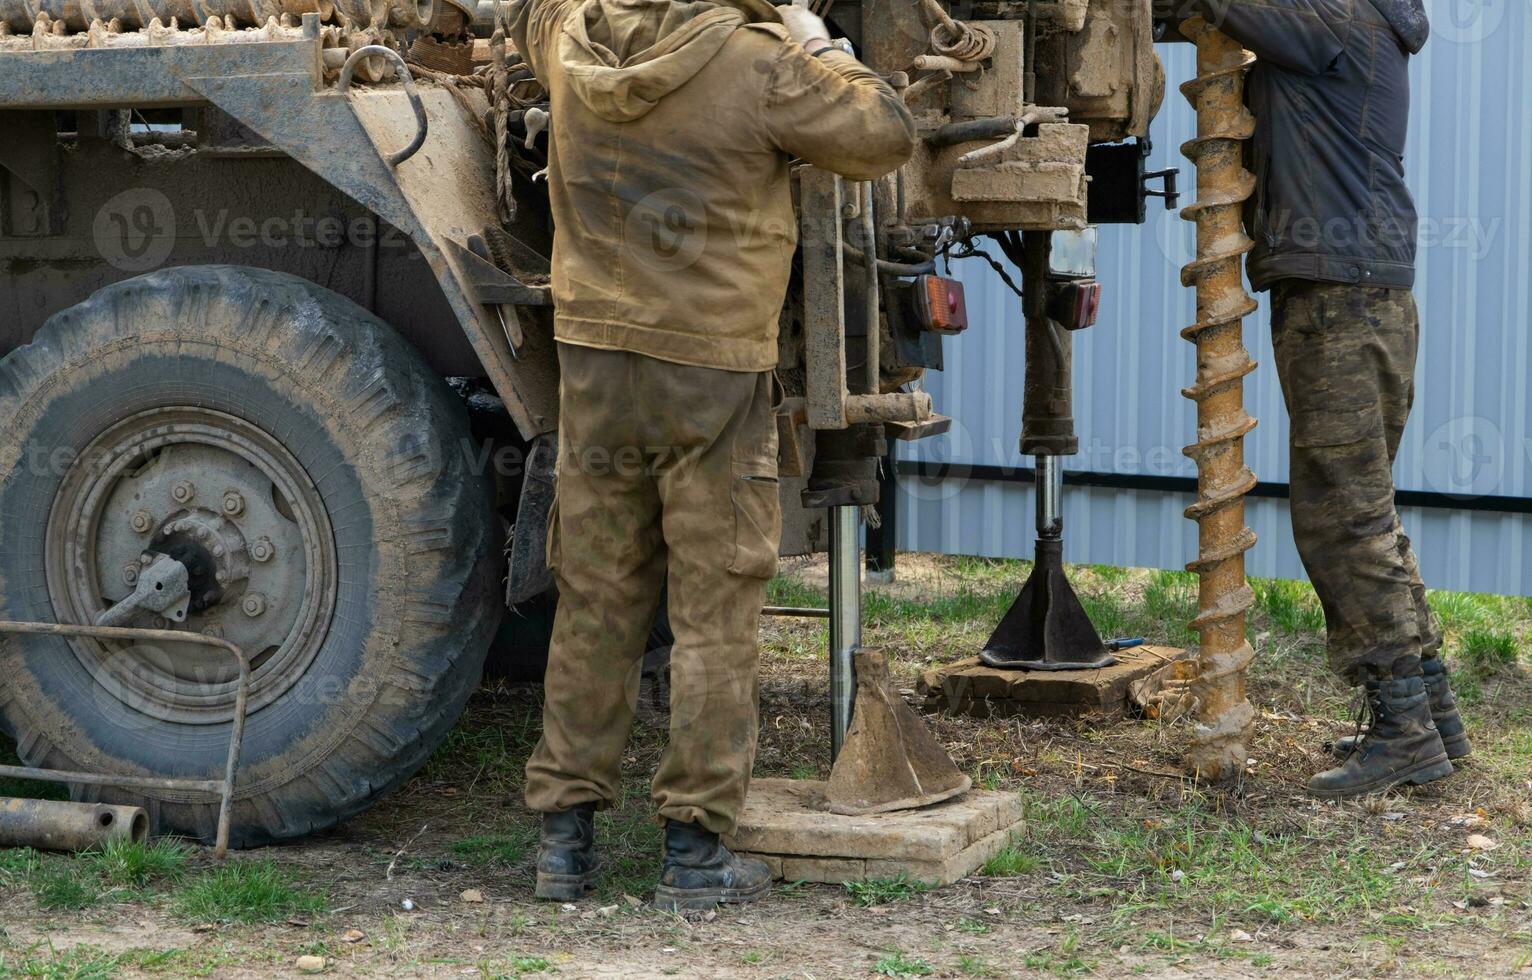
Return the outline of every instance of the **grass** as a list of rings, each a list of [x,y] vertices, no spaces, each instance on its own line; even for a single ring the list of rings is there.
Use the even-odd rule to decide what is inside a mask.
[[[180,841],[166,838],[146,844],[123,840],[110,841],[99,851],[87,854],[87,864],[99,877],[112,886],[133,890],[142,889],[157,881],[175,882],[183,876],[192,849]]]
[[[1325,626],[1324,613],[1312,588],[1308,583],[1288,580],[1258,579],[1251,582],[1257,601],[1257,608],[1272,627],[1289,636],[1312,636],[1323,632]]]
[[[46,856],[25,848],[0,852],[0,883],[13,888],[27,887],[39,908],[48,911],[77,911],[105,903],[118,903],[142,900],[159,884],[172,884],[181,878],[191,850],[175,840],[162,840],[150,843],[116,840],[73,857]]]
[[[132,957],[122,954],[113,954],[88,946],[77,946],[58,951],[51,943],[46,942],[26,949],[11,949],[0,945],[0,978],[40,978],[44,980],[104,980],[118,976],[123,968],[130,965]]]
[[[982,875],[992,877],[1014,877],[1033,873],[1041,867],[1043,862],[1040,856],[1013,844],[1003,849],[985,863],[980,871]]]
[[[270,860],[235,861],[203,873],[180,888],[173,897],[172,911],[177,917],[197,923],[238,924],[268,923],[321,915],[328,905],[324,897],[296,883],[293,875]]]
[[[550,962],[546,958],[535,956],[515,956],[503,961],[481,962],[478,966],[479,975],[486,980],[509,980],[535,974],[555,972]]]
[[[882,976],[900,978],[925,976],[932,975],[935,971],[931,964],[920,958],[911,956],[901,951],[893,951],[877,960],[874,967],[874,973]]]
[[[1303,800],[1302,783],[1323,760],[1320,742],[1344,731],[1351,695],[1324,666],[1323,613],[1306,583],[1253,579],[1251,702],[1258,711],[1250,751],[1257,763],[1238,793],[1191,786],[1170,777],[1187,737],[1185,722],[925,718],[956,763],[983,788],[1019,794],[1024,816],[1013,838],[973,879],[935,892],[906,877],[836,886],[782,884],[762,909],[726,910],[705,923],[657,917],[641,906],[658,878],[661,839],[647,785],[664,743],[665,715],[641,715],[624,761],[622,796],[596,820],[608,871],[597,894],[574,911],[531,902],[527,865],[536,842],[536,817],[513,806],[537,731],[537,688],[488,684],[417,780],[350,825],[384,863],[428,821],[433,832],[397,863],[392,893],[384,899],[381,866],[363,882],[322,860],[244,860],[209,868],[195,850],[174,843],[69,857],[0,850],[0,892],[46,923],[141,920],[242,925],[239,943],[125,952],[7,945],[0,919],[0,978],[203,973],[279,968],[304,951],[328,955],[341,971],[450,972],[494,978],[603,969],[672,974],[1080,975],[1136,972],[1216,975],[1278,966],[1297,975],[1477,972],[1497,976],[1532,958],[1526,891],[1532,876],[1532,806],[1525,787],[1532,760],[1532,685],[1519,651],[1532,633],[1532,600],[1431,592],[1478,755],[1449,782],[1341,806]],[[973,653],[1013,599],[1030,566],[1023,562],[921,557],[891,586],[868,586],[867,643],[889,650],[899,688],[912,687],[918,669]],[[822,621],[771,620],[764,631],[760,775],[823,778],[828,774]],[[1070,576],[1102,635],[1141,635],[1152,643],[1195,643],[1184,622],[1196,610],[1196,580],[1182,573],[1072,566]],[[791,575],[769,584],[773,604],[823,606],[823,587]],[[1474,813],[1497,848],[1469,854],[1460,814]],[[447,897],[416,915],[398,911],[400,895]],[[492,903],[468,907],[454,900],[464,888],[484,888]],[[293,933],[287,921],[324,917],[316,929]],[[344,944],[338,934],[356,925],[366,941]]]
[[[535,827],[524,826],[507,833],[497,833],[469,836],[450,845],[449,850],[458,860],[472,867],[514,867],[525,862],[535,849],[538,841],[538,832]]]
[[[845,887],[855,905],[863,907],[878,906],[906,900],[930,889],[925,883],[911,879],[902,874],[897,877],[888,879],[876,879],[859,882],[846,882]]]
[[[1519,645],[1515,636],[1507,630],[1477,626],[1468,629],[1463,635],[1458,651],[1461,665],[1482,676],[1493,675],[1515,666],[1519,659]]]

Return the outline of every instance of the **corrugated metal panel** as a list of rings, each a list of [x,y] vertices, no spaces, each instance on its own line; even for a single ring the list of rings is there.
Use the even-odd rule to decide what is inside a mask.
[[[1532,340],[1532,63],[1532,14],[1527,3],[1474,4],[1470,19],[1438,17],[1432,40],[1411,67],[1415,95],[1406,165],[1422,219],[1417,295],[1424,324],[1417,401],[1396,472],[1400,488],[1468,496],[1532,497]],[[1102,228],[1099,275],[1106,291],[1099,325],[1077,338],[1076,409],[1083,450],[1067,468],[1133,474],[1192,476],[1196,470],[1180,451],[1193,432],[1193,408],[1178,392],[1193,376],[1192,348],[1177,333],[1192,320],[1192,296],[1179,285],[1178,269],[1193,253],[1192,227],[1172,212],[1152,211],[1147,225]],[[1024,338],[1019,302],[987,267],[973,260],[955,264],[968,286],[974,328],[947,347],[947,369],[927,381],[941,411],[958,419],[951,435],[904,449],[914,459],[1026,466],[1018,451]],[[1027,558],[1032,550],[1031,489],[1024,485],[951,480],[935,485],[904,478],[902,548]],[[1430,586],[1532,594],[1532,517],[1432,508],[1405,512]],[[1185,497],[1147,492],[1071,488],[1065,495],[1069,560],[1178,568],[1195,552],[1194,527],[1180,515]],[[1248,440],[1246,456],[1262,481],[1285,482],[1287,423],[1271,360],[1268,319],[1265,308],[1247,323],[1246,341],[1262,368],[1247,382],[1247,403],[1262,425]],[[1192,50],[1183,44],[1160,47],[1170,82],[1162,115],[1154,123],[1153,167],[1181,166],[1186,188],[1191,173],[1177,146],[1194,131],[1193,114],[1175,87],[1193,72]],[[1262,539],[1250,558],[1252,574],[1301,577],[1283,500],[1253,500],[1249,520]]]

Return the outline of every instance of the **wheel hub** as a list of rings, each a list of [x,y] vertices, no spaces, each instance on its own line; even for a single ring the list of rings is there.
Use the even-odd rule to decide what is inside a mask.
[[[231,640],[253,660],[250,710],[271,702],[299,682],[322,644],[334,611],[338,571],[333,536],[320,493],[296,459],[276,440],[253,425],[223,413],[190,407],[155,409],[122,421],[94,440],[64,478],[48,523],[46,565],[49,589],[63,620],[88,623],[132,593],[145,556],[164,555],[186,566],[191,600],[183,628]],[[214,723],[232,718],[236,678],[227,664],[212,661],[197,646],[135,644],[125,648],[82,639],[74,643],[76,654],[108,691],[142,711],[170,720]],[[139,611],[131,625],[165,627],[171,624],[150,612]]]
[[[161,527],[151,541],[150,550],[165,554],[185,565],[188,571],[191,594],[191,612],[196,613],[208,611],[219,605],[232,592],[243,590],[247,582],[251,563],[245,538],[238,524],[210,511],[199,509],[171,517]]]

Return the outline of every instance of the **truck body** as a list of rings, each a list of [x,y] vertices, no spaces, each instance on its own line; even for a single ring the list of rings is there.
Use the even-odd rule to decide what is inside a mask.
[[[11,416],[0,454],[0,619],[188,628],[237,643],[253,658],[246,755],[234,806],[234,842],[249,845],[300,835],[357,813],[410,775],[457,720],[504,613],[552,603],[544,548],[558,424],[558,373],[548,278],[553,229],[538,172],[546,162],[546,94],[496,30],[500,9],[434,0],[249,0],[110,2],[0,0],[0,409]],[[804,243],[782,319],[784,555],[823,549],[826,507],[874,502],[884,442],[943,432],[940,409],[911,387],[965,327],[956,285],[936,274],[936,261],[986,234],[1015,245],[1021,232],[1085,232],[1093,223],[1143,220],[1148,126],[1164,93],[1149,2],[839,0],[821,7],[832,25],[906,96],[923,137],[914,159],[896,175],[860,186],[805,167],[798,169]],[[197,778],[218,772],[234,709],[234,678],[189,647],[30,636],[0,639],[0,718],[28,766]],[[203,798],[76,783],[76,798],[148,803],[158,829],[210,838],[214,808]],[[184,596],[156,608],[139,581],[162,555],[186,568]]]

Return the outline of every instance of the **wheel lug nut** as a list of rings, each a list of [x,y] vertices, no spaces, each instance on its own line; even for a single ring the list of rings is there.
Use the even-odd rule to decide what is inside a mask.
[[[211,550],[211,552],[215,558],[221,558],[225,555],[226,550],[223,544],[216,544]]]
[[[189,481],[182,481],[175,484],[172,490],[172,496],[174,500],[180,503],[186,503],[193,499],[195,495],[195,487],[193,483]]]
[[[149,533],[153,526],[153,518],[147,511],[139,510],[132,515],[131,522],[131,526],[134,531],[141,534]]]
[[[274,546],[269,538],[261,537],[252,543],[249,549],[251,558],[256,562],[265,563],[274,557]]]
[[[139,564],[136,562],[129,562],[123,567],[122,574],[124,582],[131,586],[137,583],[139,576]]]
[[[261,616],[266,610],[266,601],[264,596],[258,593],[252,593],[245,596],[242,602],[242,610],[248,617],[255,618]]]
[[[224,494],[222,504],[224,514],[230,517],[236,517],[243,513],[245,506],[244,497],[236,490],[227,490]]]

